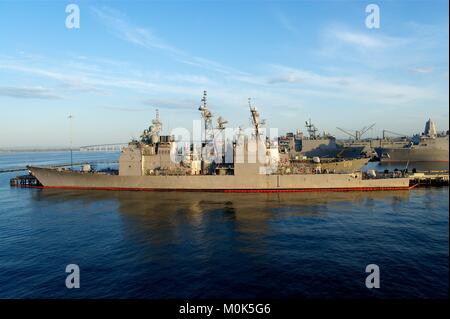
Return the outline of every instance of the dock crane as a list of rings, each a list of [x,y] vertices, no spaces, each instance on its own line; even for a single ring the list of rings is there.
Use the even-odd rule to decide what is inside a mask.
[[[361,138],[366,132],[374,127],[376,123],[374,123],[369,126],[363,128],[359,130],[355,130],[355,133],[352,133],[344,129],[337,127],[337,129],[341,131],[355,140],[360,140]]]

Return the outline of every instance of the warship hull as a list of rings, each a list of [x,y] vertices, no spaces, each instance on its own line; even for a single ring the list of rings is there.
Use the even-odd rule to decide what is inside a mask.
[[[382,162],[445,162],[449,162],[449,154],[448,150],[442,149],[418,148],[379,148],[376,150],[379,155]]]
[[[142,191],[192,191],[215,192],[285,192],[330,191],[363,191],[386,190],[404,190],[410,188],[408,178],[363,179],[361,174],[319,174],[285,175],[268,175],[262,174],[243,176],[226,175],[164,176],[130,176],[112,175],[97,173],[88,173],[72,171],[62,171],[50,168],[29,167],[30,172],[38,179],[43,188],[77,189],[96,190],[119,190]]]
[[[370,158],[356,158],[351,160],[331,161],[330,162],[322,161],[320,164],[321,169],[336,173],[347,173],[347,174],[359,171],[369,162]]]

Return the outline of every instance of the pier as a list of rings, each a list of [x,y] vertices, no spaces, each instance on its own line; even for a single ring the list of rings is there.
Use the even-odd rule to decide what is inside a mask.
[[[37,178],[32,175],[28,174],[30,175],[26,175],[18,176],[14,178],[10,179],[10,186],[13,187],[31,187],[29,188],[37,187],[41,187],[42,185],[37,179]]]
[[[410,185],[415,185],[418,187],[442,186],[449,186],[449,171],[430,171],[426,172],[417,172],[409,176],[410,180]]]
[[[118,164],[118,161],[110,161],[100,160],[98,161],[86,161],[74,163],[70,164],[71,163],[57,164],[41,165],[39,166],[46,167],[59,168],[63,168],[73,166],[80,166],[85,164],[96,165],[114,164]],[[22,171],[26,171],[28,169],[25,167],[12,167],[10,168],[0,169],[0,173],[18,172]]]

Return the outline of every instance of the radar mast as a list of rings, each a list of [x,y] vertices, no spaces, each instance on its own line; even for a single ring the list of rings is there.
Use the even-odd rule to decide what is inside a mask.
[[[316,128],[314,124],[313,125],[310,118],[308,123],[308,121],[305,122],[305,125],[307,129],[310,139],[317,139],[317,133],[318,129]]]
[[[248,103],[251,114],[251,116],[252,124],[255,130],[255,133],[256,139],[259,139],[260,133],[260,126],[264,125],[265,124],[265,120],[262,120],[261,121],[259,112],[257,110],[256,106],[252,106],[251,99],[252,98],[248,98]]]
[[[199,108],[198,109],[204,122],[204,141],[205,145],[209,142],[210,142],[212,134],[212,118],[213,116],[211,112],[209,111],[207,101],[207,91],[204,91],[203,96],[201,100],[201,104]]]

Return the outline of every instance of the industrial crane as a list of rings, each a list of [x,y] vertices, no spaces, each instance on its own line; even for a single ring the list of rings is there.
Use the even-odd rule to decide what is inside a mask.
[[[352,133],[344,129],[337,127],[337,129],[338,129],[355,140],[360,140],[361,138],[366,132],[374,127],[376,123],[374,123],[369,126],[365,127],[364,127],[360,130],[355,130],[355,133]]]

